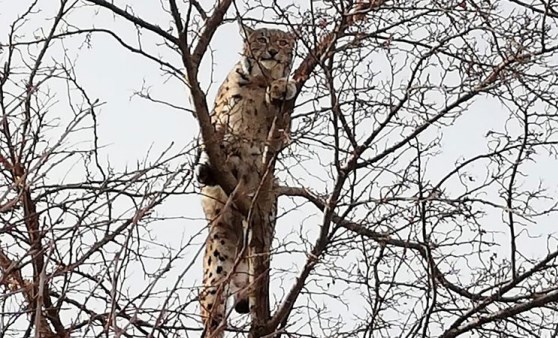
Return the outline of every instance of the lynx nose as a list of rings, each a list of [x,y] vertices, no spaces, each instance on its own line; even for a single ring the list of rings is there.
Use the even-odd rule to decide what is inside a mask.
[[[274,49],[269,49],[268,52],[271,56],[272,57],[273,57],[278,54],[278,51]]]

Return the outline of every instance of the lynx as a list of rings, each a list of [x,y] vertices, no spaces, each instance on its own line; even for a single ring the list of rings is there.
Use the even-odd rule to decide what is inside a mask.
[[[294,34],[275,29],[262,28],[254,29],[241,25],[241,33],[245,42],[241,58],[228,75],[218,91],[212,116],[212,122],[222,150],[226,157],[226,165],[236,178],[247,196],[253,196],[259,185],[265,170],[263,160],[267,136],[275,116],[280,113],[281,106],[285,101],[292,100],[296,94],[296,84],[287,78],[290,72],[295,45],[295,38]],[[209,232],[204,259],[203,281],[204,287],[200,295],[200,301],[205,328],[205,337],[222,337],[224,333],[226,312],[226,302],[230,295],[234,297],[235,310],[239,313],[250,313],[249,288],[251,278],[250,265],[246,255],[247,249],[243,250],[246,232],[245,219],[234,207],[231,202],[227,203],[228,197],[216,182],[210,163],[202,163],[198,170],[198,179],[202,185],[202,204],[205,215],[209,223]],[[270,224],[274,223],[275,214],[265,215],[270,218]]]

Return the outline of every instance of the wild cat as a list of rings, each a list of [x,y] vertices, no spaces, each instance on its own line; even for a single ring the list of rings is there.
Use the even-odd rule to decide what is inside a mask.
[[[244,42],[241,58],[229,73],[219,89],[215,102],[212,119],[216,134],[226,158],[226,164],[242,187],[242,191],[248,195],[253,194],[257,190],[265,171],[263,159],[267,137],[275,117],[280,112],[283,102],[294,99],[297,90],[295,83],[287,78],[291,70],[296,40],[294,34],[280,30],[264,28],[254,29],[241,25],[241,32]],[[227,297],[234,295],[235,310],[239,313],[246,313],[250,312],[249,295],[249,287],[251,276],[249,262],[245,256],[247,250],[243,250],[244,236],[244,216],[234,209],[233,205],[227,202],[228,197],[215,180],[210,164],[206,162],[199,165],[198,178],[202,186],[202,206],[209,224],[209,233],[206,243],[203,276],[204,288],[199,296],[205,328],[206,337],[222,337],[224,333],[224,323]],[[274,224],[275,213],[269,214],[270,224]]]

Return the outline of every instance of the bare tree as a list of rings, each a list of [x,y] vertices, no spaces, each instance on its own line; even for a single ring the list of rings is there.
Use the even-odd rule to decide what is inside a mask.
[[[129,336],[127,326],[146,336],[158,326],[157,315],[144,322],[129,306],[143,304],[142,311],[150,312],[148,300],[156,297],[157,284],[180,253],[168,250],[165,256],[151,257],[143,244],[150,236],[146,225],[164,218],[153,213],[154,209],[170,196],[181,194],[190,183],[190,165],[181,158],[187,151],[168,149],[159,154],[149,154],[134,167],[123,170],[115,168],[103,158],[103,148],[98,136],[97,118],[103,102],[89,96],[76,73],[70,55],[60,51],[68,32],[67,16],[76,9],[76,2],[61,1],[48,26],[36,33],[35,38],[26,32],[35,30],[41,19],[52,14],[35,1],[11,23],[7,40],[3,40],[3,67],[0,76],[1,137],[0,230],[0,283],[2,287],[0,332],[2,337],[62,337],[91,336],[106,332]],[[126,293],[122,290],[128,267],[139,262],[151,279],[141,292]],[[154,258],[158,261],[155,270],[150,263]],[[121,324],[121,318],[125,318],[127,324]]]
[[[149,154],[134,170],[115,168],[99,154],[106,154],[98,135],[98,114],[103,100],[92,99],[76,72],[71,49],[63,48],[65,58],[46,56],[74,38],[95,49],[94,36],[115,41],[122,49],[111,51],[115,55],[135,55],[157,66],[161,75],[183,85],[191,100],[177,104],[153,94],[146,84],[135,95],[164,109],[179,109],[197,126],[221,187],[230,194],[238,184],[226,167],[210,121],[212,83],[221,81],[224,74],[213,74],[217,35],[239,18],[255,26],[275,25],[298,32],[298,58],[293,76],[300,90],[293,106],[286,107],[269,134],[267,162],[281,183],[277,188],[269,178],[264,194],[279,194],[280,213],[271,252],[264,252],[257,239],[265,231],[255,228],[250,248],[258,276],[255,281],[257,302],[251,318],[231,316],[227,335],[257,337],[558,337],[556,216],[558,199],[557,160],[558,4],[552,1],[417,1],[266,1],[262,0],[162,1],[145,11],[133,1],[61,0],[56,14],[48,16],[49,28],[24,34],[26,27],[37,22],[42,4],[37,0],[12,23],[8,37],[1,37],[4,67],[0,76],[1,131],[0,252],[2,314],[1,333],[8,337],[77,337],[82,336],[169,337],[200,336],[202,328],[196,301],[199,283],[195,276],[204,229],[200,226],[178,247],[161,247],[153,225],[173,222],[163,206],[200,191],[190,175],[199,155],[198,135],[192,134],[155,156]],[[233,202],[247,216],[254,202],[240,195]],[[290,145],[280,149],[281,131],[291,119]],[[142,287],[131,291],[131,268],[138,272]],[[77,16],[111,17],[111,21],[84,22]]]

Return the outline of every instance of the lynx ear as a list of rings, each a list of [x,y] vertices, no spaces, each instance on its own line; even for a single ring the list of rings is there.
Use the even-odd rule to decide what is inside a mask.
[[[246,40],[247,40],[254,31],[254,29],[244,24],[243,23],[240,18],[238,18],[238,22],[241,35],[245,41]]]

